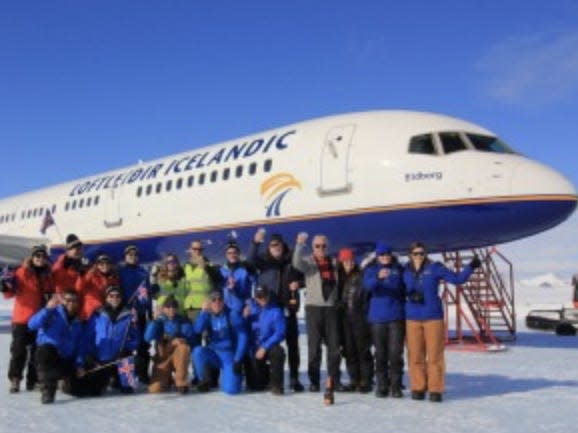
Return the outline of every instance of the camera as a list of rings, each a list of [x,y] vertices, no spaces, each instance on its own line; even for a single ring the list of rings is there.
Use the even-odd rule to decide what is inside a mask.
[[[415,291],[413,291],[408,293],[407,297],[409,302],[411,303],[418,304],[424,304],[424,297],[423,293]]]

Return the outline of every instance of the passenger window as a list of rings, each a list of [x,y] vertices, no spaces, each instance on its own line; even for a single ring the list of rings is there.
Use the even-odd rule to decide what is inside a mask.
[[[83,198],[79,200],[79,206],[77,207],[82,208],[83,208],[84,204],[84,200]]]
[[[431,134],[425,134],[423,135],[415,136],[410,139],[409,148],[409,153],[434,155],[437,153],[433,142],[433,138]]]
[[[272,168],[272,159],[267,159],[264,163],[264,168],[263,166],[264,172],[270,172]]]
[[[146,190],[146,194],[147,196],[151,194],[152,192],[152,186],[150,183],[148,186],[147,184]]]
[[[249,173],[250,175],[254,175],[256,172],[257,165],[256,162],[254,162],[249,165]]]
[[[138,196],[136,197],[141,197],[143,190],[142,186],[139,186],[137,189],[136,195]]]
[[[218,172],[216,170],[211,172],[210,179],[211,183],[212,183],[216,182],[218,174]]]
[[[68,211],[70,206],[68,201],[67,203],[66,201],[65,206],[65,211]]]
[[[223,180],[228,180],[230,175],[230,168],[226,168],[223,170],[223,174],[222,176]]]
[[[77,203],[76,200],[73,200],[71,207],[72,210],[75,210],[76,208]]]
[[[180,190],[182,188],[183,180],[182,178],[178,178],[176,182],[176,189]]]
[[[52,212],[50,213],[55,214],[56,210],[56,206],[55,203],[52,207]]]
[[[92,197],[88,197],[86,201],[86,206],[89,207],[91,206],[92,202]]]
[[[199,175],[199,177],[198,181],[199,185],[203,185],[205,181],[205,173],[203,173]]]
[[[235,174],[237,178],[241,177],[243,173],[243,167],[244,166],[240,165],[236,167],[236,170]]]
[[[192,175],[188,177],[187,185],[188,187],[192,187],[194,184],[194,176]]]
[[[156,185],[155,191],[157,194],[161,193],[162,189],[162,183],[160,182],[159,181]]]
[[[445,154],[449,154],[455,152],[468,149],[466,145],[463,141],[458,133],[440,133],[439,136],[442,143],[443,149]]]
[[[171,191],[172,187],[172,180],[167,180],[165,189],[166,189],[167,192]]]
[[[94,205],[96,206],[98,205],[100,200],[100,196],[96,196],[94,200]]]

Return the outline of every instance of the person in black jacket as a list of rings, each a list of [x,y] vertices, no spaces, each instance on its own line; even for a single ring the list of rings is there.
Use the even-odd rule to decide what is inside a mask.
[[[271,302],[277,304],[284,310],[285,316],[286,334],[285,338],[288,351],[288,359],[290,375],[290,387],[296,392],[301,392],[305,389],[299,380],[299,367],[300,361],[298,339],[299,335],[297,313],[299,309],[299,288],[303,287],[303,275],[291,265],[292,254],[281,235],[277,234],[272,235],[267,246],[267,250],[263,253],[259,252],[260,246],[265,242],[265,229],[258,229],[248,250],[247,261],[259,271],[259,286],[268,288],[270,292]]]
[[[341,296],[342,320],[342,343],[347,369],[350,379],[350,385],[342,385],[342,391],[358,391],[364,393],[370,392],[372,387],[373,371],[373,359],[371,353],[371,332],[367,321],[368,297],[362,285],[363,280],[361,271],[355,260],[353,250],[346,248],[339,250],[338,259],[338,283]]]

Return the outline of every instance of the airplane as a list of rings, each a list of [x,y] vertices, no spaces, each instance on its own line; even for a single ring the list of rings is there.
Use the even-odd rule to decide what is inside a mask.
[[[558,225],[571,215],[577,204],[577,190],[564,176],[552,169],[517,153],[492,132],[471,122],[440,114],[399,110],[381,110],[334,115],[302,122],[114,170],[0,200],[0,254],[5,262],[20,260],[34,243],[47,243],[53,257],[63,251],[66,233],[76,233],[84,243],[87,256],[105,252],[120,260],[126,244],[137,244],[142,262],[153,262],[169,251],[183,257],[192,239],[203,240],[209,257],[223,259],[225,244],[234,239],[244,250],[258,228],[264,227],[269,234],[280,233],[291,247],[299,232],[327,234],[333,251],[347,245],[361,252],[370,250],[377,239],[389,242],[395,251],[403,254],[412,241],[421,240],[431,252],[450,251],[494,245],[527,237]]]

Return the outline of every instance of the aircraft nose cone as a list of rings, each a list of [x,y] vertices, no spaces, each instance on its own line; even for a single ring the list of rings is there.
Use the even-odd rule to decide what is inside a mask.
[[[526,160],[516,165],[513,173],[512,184],[512,194],[528,195],[532,194],[541,195],[553,195],[568,196],[567,199],[576,201],[577,192],[573,184],[564,176],[558,172],[542,164],[530,160]]]

